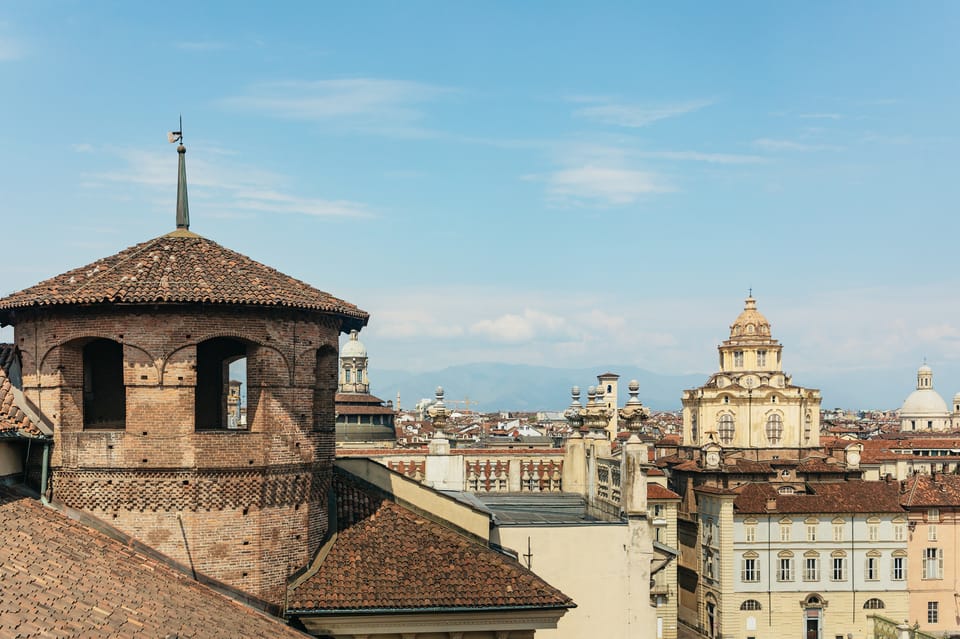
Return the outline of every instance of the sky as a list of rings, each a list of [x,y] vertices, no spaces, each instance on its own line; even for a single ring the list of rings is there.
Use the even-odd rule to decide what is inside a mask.
[[[948,401],[960,387],[960,277],[957,266],[960,124],[960,4],[952,2],[668,3],[602,2],[111,3],[92,2],[0,2],[0,118],[8,133],[0,165],[5,257],[0,292],[4,295],[174,228],[177,152],[165,139],[183,114],[192,230],[355,304],[372,314],[362,337],[375,368],[424,371],[473,362],[523,363],[562,367],[624,363],[667,374],[715,371],[717,351],[750,288],[784,348],[784,367],[802,385],[840,384],[864,405],[897,406],[912,389],[924,358],[935,370],[934,385]],[[874,388],[901,379],[900,397],[878,396]]]

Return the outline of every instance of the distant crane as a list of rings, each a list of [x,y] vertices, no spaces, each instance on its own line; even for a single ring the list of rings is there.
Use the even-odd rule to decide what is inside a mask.
[[[479,402],[470,400],[468,395],[464,400],[448,400],[448,403],[453,404],[455,409],[461,403],[464,407],[463,413],[470,413],[472,412],[470,408],[471,405],[478,406]]]

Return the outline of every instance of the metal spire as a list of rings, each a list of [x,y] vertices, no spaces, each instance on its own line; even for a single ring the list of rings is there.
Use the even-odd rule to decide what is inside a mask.
[[[182,143],[182,115],[180,121],[180,127],[178,131],[168,133],[168,139],[171,143],[180,142],[177,150],[179,158],[178,165],[178,185],[177,192],[176,225],[177,229],[189,230],[189,213],[185,161],[186,148]]]

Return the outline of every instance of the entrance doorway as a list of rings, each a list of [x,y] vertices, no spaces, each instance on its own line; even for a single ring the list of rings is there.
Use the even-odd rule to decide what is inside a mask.
[[[804,639],[822,639],[822,612],[823,600],[818,596],[812,595],[805,601],[804,618]]]

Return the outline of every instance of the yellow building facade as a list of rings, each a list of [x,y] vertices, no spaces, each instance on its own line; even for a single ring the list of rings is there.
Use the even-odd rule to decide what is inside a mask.
[[[682,396],[683,414],[683,446],[701,446],[708,443],[717,443],[726,448],[815,448],[819,446],[821,394],[818,390],[796,386],[782,368],[782,345],[772,337],[770,322],[757,310],[756,301],[752,296],[746,299],[744,309],[730,327],[729,338],[719,345],[719,370],[701,387],[685,391]]]

